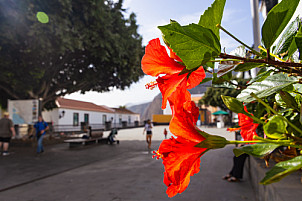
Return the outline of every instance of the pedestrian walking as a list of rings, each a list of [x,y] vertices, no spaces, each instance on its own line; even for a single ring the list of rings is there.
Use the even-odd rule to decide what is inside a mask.
[[[34,126],[36,130],[37,144],[37,153],[39,154],[44,152],[43,142],[43,138],[45,134],[45,131],[49,129],[48,125],[43,119],[41,115],[39,115],[38,119],[38,123],[37,121]]]
[[[13,123],[11,119],[9,119],[9,114],[8,112],[4,112],[4,117],[0,119],[0,150],[2,147],[2,155],[5,156],[9,155],[8,148],[9,148],[9,144],[11,139],[11,137],[15,137],[16,135]]]
[[[152,125],[151,120],[147,120],[147,124],[146,122],[145,127],[143,133],[143,135],[146,130],[146,141],[148,145],[148,149],[151,149],[152,133],[153,123]]]
[[[166,128],[164,128],[164,133],[165,139],[167,139],[167,135],[168,133]]]

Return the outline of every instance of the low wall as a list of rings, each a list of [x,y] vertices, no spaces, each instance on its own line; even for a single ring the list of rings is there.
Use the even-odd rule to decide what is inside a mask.
[[[264,178],[266,172],[272,168],[266,168],[263,160],[250,156],[247,161],[246,166],[246,171],[249,175],[249,179],[251,180],[257,199],[257,201],[302,201],[302,189],[301,178],[302,174],[301,171],[297,171],[286,177],[281,180],[281,181],[267,185],[263,185],[258,183]],[[270,160],[270,166],[273,167],[276,163]]]

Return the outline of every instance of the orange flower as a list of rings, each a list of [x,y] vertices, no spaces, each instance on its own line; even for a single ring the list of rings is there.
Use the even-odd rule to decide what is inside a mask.
[[[141,61],[142,66],[142,70],[147,74],[158,78],[157,79],[158,86],[163,96],[162,109],[166,108],[166,103],[168,99],[177,88],[181,85],[188,89],[194,88],[196,86],[205,78],[205,73],[203,67],[200,67],[194,71],[188,71],[185,66],[180,63],[182,63],[179,57],[174,53],[170,50],[170,57],[168,54],[165,47],[160,44],[160,40],[157,38],[150,41],[145,50],[145,54]],[[163,74],[165,76],[159,76]],[[182,85],[183,82],[186,85]]]
[[[259,124],[254,123],[253,120],[253,119],[242,113],[238,113],[239,125],[241,127],[237,128],[229,128],[226,130],[230,131],[234,131],[241,130],[241,132],[240,133],[245,142],[246,141],[252,141],[254,136],[258,136],[256,132],[256,130]],[[246,106],[244,106],[245,111],[248,112]]]
[[[181,137],[176,138],[172,138],[167,140],[163,140],[157,152],[157,156],[162,159],[165,167],[164,178],[164,184],[168,187],[166,192],[169,197],[173,197],[178,193],[182,193],[188,186],[190,181],[190,177],[199,172],[200,164],[200,158],[206,150],[205,148],[201,148],[193,147],[198,143],[188,140]]]
[[[254,135],[255,136],[258,136],[256,132],[256,130],[258,126],[258,124],[254,123],[252,118],[249,117],[244,114],[240,113],[238,115],[239,120],[239,124],[241,131],[240,133],[244,141],[248,141],[253,140]],[[245,109],[246,111],[246,106]]]
[[[198,129],[195,125],[199,114],[199,111],[194,102],[191,101],[190,94],[187,90],[178,90],[168,99],[173,112],[173,117],[170,123],[170,130],[177,138],[172,137],[171,139],[165,140],[162,142],[156,154],[157,158],[161,158],[165,167],[164,178],[164,182],[168,188],[166,192],[170,198],[178,193],[182,193],[187,187],[190,181],[190,177],[199,172],[200,162],[200,158],[206,150],[205,148],[201,148],[195,147],[196,145],[205,139],[198,131]]]

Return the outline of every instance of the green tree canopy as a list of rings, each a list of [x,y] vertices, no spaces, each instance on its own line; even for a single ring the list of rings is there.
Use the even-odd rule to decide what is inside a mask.
[[[209,105],[215,107],[219,107],[223,110],[227,111],[228,109],[224,103],[221,97],[221,95],[225,96],[236,97],[240,92],[241,91],[236,88],[225,88],[213,87],[209,87],[206,92],[202,98],[199,102],[200,105]],[[239,87],[245,87],[246,81],[242,79],[238,80],[237,79]]]
[[[101,92],[110,90],[114,87],[122,89],[137,81],[143,74],[140,68],[140,61],[143,54],[142,38],[137,32],[136,16],[132,12],[127,19],[122,8],[122,0],[115,3],[110,0],[54,0],[50,1],[38,0],[25,0],[16,2],[7,0],[0,1],[0,72],[0,82],[1,104],[5,103],[7,98],[14,99],[21,99],[42,98],[44,106],[49,108],[53,107],[54,100],[58,97],[78,91],[84,93],[91,90]],[[45,12],[50,20],[46,23],[41,23],[36,16],[38,12]]]

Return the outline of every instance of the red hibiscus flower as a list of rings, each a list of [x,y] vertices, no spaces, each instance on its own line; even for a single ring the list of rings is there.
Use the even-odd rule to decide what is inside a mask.
[[[239,123],[240,128],[229,128],[228,131],[232,131],[241,130],[241,132],[240,133],[245,142],[246,141],[252,141],[254,136],[258,136],[256,132],[256,130],[258,126],[259,125],[255,123],[254,124],[253,119],[242,113],[238,113]],[[247,110],[246,105],[244,108],[246,112]]]
[[[157,152],[156,153],[158,157],[162,159],[165,167],[164,178],[164,184],[168,187],[166,192],[169,197],[173,197],[178,193],[182,193],[188,186],[190,181],[190,177],[199,172],[200,164],[200,158],[206,150],[205,148],[198,148],[194,146],[198,143],[193,141],[187,140],[181,137],[176,138],[172,138],[167,140],[163,140]]]
[[[164,178],[164,182],[168,188],[166,192],[170,198],[178,193],[182,193],[187,187],[190,181],[190,177],[199,172],[200,162],[200,158],[206,150],[205,148],[201,148],[195,147],[196,145],[205,139],[198,131],[198,129],[195,125],[199,114],[198,108],[194,105],[196,104],[190,100],[190,93],[186,90],[177,90],[169,99],[170,104],[173,112],[173,117],[170,123],[170,131],[178,138],[173,138],[163,141],[156,153],[157,157],[162,159],[165,167]]]
[[[177,88],[181,85],[188,89],[194,88],[196,86],[205,78],[205,73],[203,67],[199,67],[196,71],[188,71],[185,66],[181,64],[180,58],[171,51],[170,56],[168,54],[165,47],[160,44],[160,40],[157,38],[150,41],[145,50],[145,54],[141,61],[142,66],[142,70],[147,74],[152,76],[157,77],[157,82],[159,88],[163,96],[162,109],[166,108],[166,103],[168,99]],[[165,76],[158,77],[158,76],[163,75]],[[183,82],[186,85],[182,85]]]

